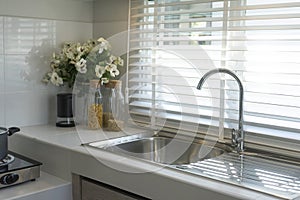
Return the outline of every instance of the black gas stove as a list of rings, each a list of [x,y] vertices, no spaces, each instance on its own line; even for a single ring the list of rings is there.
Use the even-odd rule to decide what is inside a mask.
[[[40,177],[40,167],[42,163],[36,161],[21,155],[17,154],[13,152],[9,152],[8,156],[4,159],[0,161],[0,188],[2,188],[18,184],[25,182],[34,180],[39,177]]]

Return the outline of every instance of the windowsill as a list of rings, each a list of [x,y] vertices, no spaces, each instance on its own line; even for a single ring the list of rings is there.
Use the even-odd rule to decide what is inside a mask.
[[[300,158],[300,134],[295,132],[279,130],[273,129],[254,126],[248,125],[244,125],[245,135],[245,146],[250,148],[255,148],[289,156],[298,157]],[[218,132],[220,131],[217,125],[218,123],[215,118],[214,120],[201,118],[202,117],[196,118],[191,116],[190,118],[181,119],[175,117],[161,124],[157,124],[158,126],[158,130],[164,130],[168,132],[178,133],[186,135],[189,135],[189,131],[193,133],[198,132],[200,138],[209,138],[214,137],[213,141],[218,138]],[[231,140],[231,128],[237,128],[237,123],[233,123],[229,128],[225,128],[224,133],[225,139],[229,144]],[[208,123],[212,125],[204,125]],[[182,129],[179,132],[178,128]],[[177,125],[180,124],[180,126]]]
[[[250,148],[258,149],[267,151],[288,156],[290,156],[300,158],[300,142],[299,144],[300,139],[300,135],[294,132],[283,131],[281,130],[277,130],[265,128],[249,126],[245,125],[247,126],[244,126],[245,134],[245,146]],[[227,128],[226,135],[227,138],[231,138],[230,134],[231,134],[229,130]]]
[[[248,132],[258,134],[256,135],[267,136],[279,138],[282,138],[290,140],[295,141],[299,140],[300,142],[300,134],[298,133],[287,131],[278,130],[265,128],[249,126],[245,125],[247,126],[244,126],[244,130]]]

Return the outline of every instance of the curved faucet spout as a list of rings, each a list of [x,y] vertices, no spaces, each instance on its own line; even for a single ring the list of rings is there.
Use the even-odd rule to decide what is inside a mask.
[[[237,144],[237,151],[241,152],[244,151],[244,137],[243,122],[244,124],[243,117],[243,105],[244,93],[244,89],[242,83],[238,77],[231,71],[227,69],[223,68],[217,68],[219,69],[214,69],[210,71],[203,75],[197,86],[197,89],[201,90],[204,83],[210,76],[215,74],[218,73],[224,73],[228,74],[234,78],[237,82],[239,87],[239,122],[237,135],[234,135],[237,133],[233,133],[232,138],[233,143],[236,144]]]

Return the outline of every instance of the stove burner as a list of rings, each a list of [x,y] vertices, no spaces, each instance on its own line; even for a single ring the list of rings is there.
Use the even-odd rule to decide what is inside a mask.
[[[26,157],[13,152],[9,152],[9,153],[5,159],[1,160],[0,161],[0,189],[7,187],[8,187],[29,181],[34,180],[39,177],[40,177],[40,165],[42,165],[42,163],[36,161]]]
[[[12,155],[8,154],[7,157],[1,160],[0,161],[0,167],[5,166],[14,161],[15,157]]]

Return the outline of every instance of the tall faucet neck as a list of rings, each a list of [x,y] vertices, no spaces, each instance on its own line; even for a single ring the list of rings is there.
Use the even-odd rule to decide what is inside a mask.
[[[236,74],[229,70],[224,68],[218,68],[216,69],[210,70],[210,71],[203,75],[203,76],[199,82],[197,88],[198,89],[200,90],[201,89],[203,85],[206,80],[207,79],[212,75],[219,73],[223,73],[231,75],[237,82],[239,86],[240,91],[244,92],[243,86],[240,80],[237,76]]]
[[[227,69],[223,68],[219,68],[211,70],[210,71],[203,75],[197,86],[197,89],[202,89],[202,87],[205,81],[212,75],[219,73],[223,73],[228,74],[234,78],[237,82],[239,87],[239,116],[238,133],[240,138],[239,139],[239,147],[238,151],[244,151],[244,137],[243,122],[244,124],[243,117],[243,109],[244,93],[244,89],[242,83],[235,73]]]

